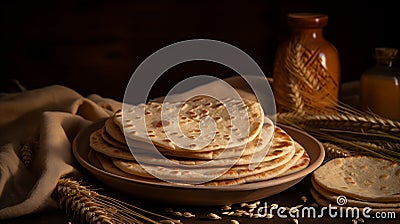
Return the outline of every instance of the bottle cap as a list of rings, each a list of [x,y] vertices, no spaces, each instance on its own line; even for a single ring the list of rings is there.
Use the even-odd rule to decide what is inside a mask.
[[[397,55],[398,49],[394,48],[375,48],[375,55],[379,57],[385,57],[389,58],[394,57]]]
[[[295,27],[316,28],[320,28],[326,26],[328,22],[328,15],[320,13],[289,13],[287,17],[289,26]]]

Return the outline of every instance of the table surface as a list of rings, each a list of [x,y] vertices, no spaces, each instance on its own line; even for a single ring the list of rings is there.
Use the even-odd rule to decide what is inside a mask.
[[[135,198],[128,198],[124,195],[120,195],[112,192],[113,191],[97,182],[94,184],[100,186],[103,190],[98,192],[108,195],[112,195],[113,197],[130,203],[135,205],[139,204],[141,208],[177,219],[179,219],[170,214],[172,213],[165,212],[165,208],[171,208],[175,211],[185,212],[186,210],[197,216],[194,218],[178,218],[184,223],[211,223],[215,224],[230,223],[231,218],[237,220],[241,223],[283,223],[285,224],[294,223],[292,217],[282,218],[278,217],[277,212],[275,215],[270,221],[265,218],[251,219],[247,217],[234,217],[223,215],[221,215],[221,206],[197,207],[159,204],[141,199]],[[311,185],[310,178],[310,174],[304,178],[304,179],[294,186],[278,194],[261,200],[261,205],[267,202],[269,206],[274,203],[284,207],[290,207],[302,204],[305,206],[311,206],[311,204],[315,202],[311,196],[309,190]],[[75,223],[69,218],[68,218],[64,210],[56,210],[58,211],[47,212],[27,215],[13,219],[5,220],[0,220],[0,223],[5,224],[18,223],[22,224],[43,223],[66,223],[70,222]],[[325,212],[323,218],[308,219],[310,218],[298,218],[299,223],[324,223],[326,224],[333,223],[337,224],[342,223],[352,223],[352,218],[340,217],[334,218],[330,218],[327,212]],[[398,212],[395,219],[382,219],[372,218],[373,214],[372,213],[370,219],[364,219],[365,223],[399,223],[400,219],[400,215]],[[209,220],[206,215],[212,212],[218,214],[223,218],[220,220]],[[234,209],[240,209],[239,203],[231,206]],[[307,196],[307,202],[303,203],[301,196]]]

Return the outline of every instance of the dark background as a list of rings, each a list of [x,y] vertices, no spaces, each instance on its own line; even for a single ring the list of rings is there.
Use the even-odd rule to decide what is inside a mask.
[[[206,0],[180,1],[107,1],[103,0],[11,1],[0,1],[0,73],[2,90],[10,87],[10,80],[16,79],[29,89],[37,88],[53,84],[60,84],[74,89],[83,95],[94,93],[121,100],[128,81],[135,69],[144,59],[157,50],[178,41],[201,38],[220,40],[236,46],[251,56],[259,65],[267,76],[271,77],[275,52],[278,46],[290,33],[285,20],[286,14],[292,12],[317,12],[329,14],[329,23],[324,29],[324,36],[337,47],[341,61],[342,73],[342,82],[357,80],[365,69],[373,64],[372,55],[375,47],[400,47],[400,36],[397,29],[399,8],[394,6],[395,1],[309,0],[259,1],[212,1]],[[161,95],[183,78],[198,74],[209,74],[222,78],[234,75],[234,72],[220,65],[204,62],[182,64],[173,68],[162,76],[152,91],[153,96]]]

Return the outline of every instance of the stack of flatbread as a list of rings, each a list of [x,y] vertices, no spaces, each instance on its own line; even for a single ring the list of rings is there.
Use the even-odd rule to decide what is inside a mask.
[[[362,209],[368,207],[373,211],[400,211],[400,164],[385,159],[366,156],[350,156],[352,157],[338,158],[331,160],[313,172],[312,179],[312,186],[311,193],[315,200],[322,206],[327,206],[331,204],[335,206],[341,206],[345,208],[349,207]]]
[[[208,96],[196,96],[184,102],[175,102],[167,103],[151,102],[144,104],[126,106],[104,122],[104,126],[91,134],[90,139],[91,150],[88,157],[91,163],[108,172],[128,178],[159,182],[164,181],[215,186],[241,184],[267,180],[300,171],[308,166],[310,159],[305,149],[283,130],[264,115],[261,105],[257,102],[246,100],[225,99],[220,101]]]

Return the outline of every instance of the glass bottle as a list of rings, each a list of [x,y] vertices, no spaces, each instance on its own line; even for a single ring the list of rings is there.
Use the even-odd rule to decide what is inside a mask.
[[[360,84],[360,105],[363,110],[377,114],[390,119],[400,121],[400,70],[395,64],[397,57],[397,53],[398,49],[392,48],[376,48],[374,57],[375,59],[375,65],[364,72],[361,77]]]
[[[291,29],[291,37],[279,46],[276,53],[273,71],[273,81],[272,86],[276,102],[278,112],[306,112],[325,111],[335,109],[339,97],[340,71],[339,55],[336,47],[323,37],[323,28],[328,24],[328,16],[324,14],[314,13],[293,13],[287,15],[287,22]]]

